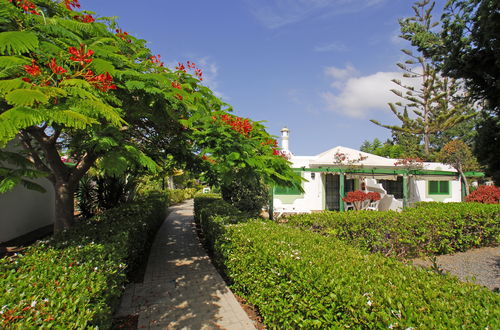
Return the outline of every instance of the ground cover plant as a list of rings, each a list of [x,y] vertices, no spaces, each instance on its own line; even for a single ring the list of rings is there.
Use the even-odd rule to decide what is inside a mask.
[[[500,235],[499,219],[500,215],[500,206],[475,203],[425,203],[418,203],[416,207],[407,209],[402,212],[390,211],[380,211],[376,212],[364,211],[340,212],[328,212],[291,216],[286,220],[288,225],[310,229],[344,241],[350,244],[370,251],[403,258],[424,255],[446,254],[499,243]]]
[[[499,326],[500,312],[497,307],[500,301],[498,295],[473,284],[459,282],[456,278],[437,274],[431,271],[406,265],[393,258],[367,252],[335,239],[310,231],[268,221],[244,219],[242,223],[229,207],[222,215],[202,216],[201,223],[208,244],[213,249],[215,261],[232,283],[231,288],[250,303],[256,305],[268,328],[381,328],[404,329],[411,327],[420,328],[494,328]],[[207,204],[211,210],[214,204]]]
[[[152,241],[154,235],[165,216],[167,201],[165,194],[152,194],[138,200],[107,211],[93,218],[78,224],[70,229],[59,233],[49,240],[34,245],[20,255],[0,259],[0,324],[0,328],[26,328],[51,327],[71,329],[76,328],[110,328],[112,313],[122,293],[127,275],[137,265],[141,263],[142,252]]]

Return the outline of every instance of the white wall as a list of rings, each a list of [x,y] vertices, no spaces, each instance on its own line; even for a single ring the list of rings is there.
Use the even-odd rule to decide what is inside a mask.
[[[0,242],[5,242],[28,233],[35,230],[53,223],[54,215],[54,193],[52,185],[48,180],[44,179],[34,180],[43,186],[48,192],[42,193],[26,189],[22,186],[17,186],[11,191],[4,194],[0,194]]]

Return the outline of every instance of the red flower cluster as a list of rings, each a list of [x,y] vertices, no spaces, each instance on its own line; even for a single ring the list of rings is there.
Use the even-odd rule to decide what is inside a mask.
[[[16,6],[22,9],[24,12],[33,14],[37,15],[41,15],[37,12],[36,8],[37,9],[36,5],[30,1],[26,0],[8,0],[11,2],[9,3],[12,3]]]
[[[69,51],[73,56],[70,57],[70,60],[81,63],[79,64],[83,66],[87,64],[92,62],[92,59],[90,58],[94,53],[94,51],[90,50],[85,51],[85,45],[81,44],[79,49],[72,47],[69,48]]]
[[[381,197],[380,193],[376,192],[370,192],[366,193],[360,190],[358,190],[354,191],[348,192],[346,197],[342,198],[343,201],[349,203],[365,201],[365,200],[376,201],[381,199]]]
[[[466,197],[466,202],[476,202],[488,204],[500,204],[500,187],[483,185],[481,186]]]
[[[346,197],[342,198],[343,201],[349,203],[358,202],[363,201],[368,199],[366,193],[360,190],[358,190],[354,191],[348,192]]]
[[[57,75],[61,75],[67,72],[67,70],[66,70],[60,66],[59,67],[56,63],[55,57],[54,59],[53,57],[49,64],[49,68],[51,69],[53,73]]]
[[[372,201],[376,201],[381,199],[381,197],[380,193],[376,192],[368,192],[367,194],[366,192],[367,199],[368,199]]]
[[[65,6],[68,10],[72,10],[72,6],[74,8],[80,8],[79,0],[64,0],[64,4]]]
[[[177,66],[174,68],[178,71],[181,71],[185,73],[186,73],[186,70],[184,64],[180,62],[178,62],[178,66]],[[189,64],[189,61],[188,62]]]
[[[36,76],[41,74],[41,71],[39,66],[35,64],[36,62],[33,58],[32,63],[32,65],[25,65],[23,66],[25,70],[28,74],[32,76]]]
[[[160,60],[161,56],[159,53],[158,55],[154,55],[149,58],[149,61],[154,64],[156,64],[160,67],[163,67],[164,65],[164,63]]]
[[[173,81],[171,84],[172,87],[178,89],[182,89],[181,84],[179,82]]]
[[[249,120],[247,119],[243,119],[239,117],[226,114],[221,116],[221,120],[227,124],[230,125],[233,130],[245,136],[246,136],[251,132],[253,128]]]
[[[200,81],[204,80],[203,79],[202,76],[203,74],[201,70],[197,68],[194,72],[195,72],[195,74]]]
[[[177,93],[176,92],[175,96],[177,99],[182,101],[183,100],[183,96]]]
[[[109,90],[110,89],[117,89],[116,85],[112,84],[113,80],[113,79],[109,73],[107,72],[104,74],[100,74],[96,76],[95,77],[93,71],[89,70],[85,73],[84,77],[87,81],[92,84],[98,89],[101,91],[105,92]]]
[[[261,143],[263,145],[270,145],[274,147],[278,147],[278,142],[274,139],[269,139]]]
[[[92,15],[86,14],[84,15],[79,15],[75,16],[75,19],[81,22],[86,23],[93,23],[95,20]]]
[[[129,37],[129,34],[121,29],[116,29],[116,36],[119,38],[123,40],[125,40],[130,43],[131,41]]]
[[[187,61],[187,65],[188,69],[190,69],[194,70],[194,73],[197,78],[201,81],[203,80],[202,76],[203,76],[201,69],[197,68],[195,63],[190,61]],[[178,66],[175,67],[176,70],[179,71],[186,73],[186,68],[184,64],[180,62],[178,62]]]

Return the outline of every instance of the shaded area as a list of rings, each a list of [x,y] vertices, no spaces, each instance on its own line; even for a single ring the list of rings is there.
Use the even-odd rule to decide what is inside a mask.
[[[500,287],[500,246],[495,247],[485,247],[448,255],[436,256],[436,262],[438,267],[448,273],[456,276],[463,281],[470,281],[489,288],[490,290],[498,291]],[[419,258],[413,260],[413,264],[426,267],[433,267],[432,260]]]

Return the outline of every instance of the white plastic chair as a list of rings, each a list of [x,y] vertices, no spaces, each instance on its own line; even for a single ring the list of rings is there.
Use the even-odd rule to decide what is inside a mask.
[[[354,210],[355,208],[354,203],[343,202],[345,203],[345,208],[344,206],[345,211],[347,211],[351,209]]]
[[[364,209],[367,210],[378,211],[378,207],[380,200],[375,201],[371,202],[370,202],[368,206]]]

